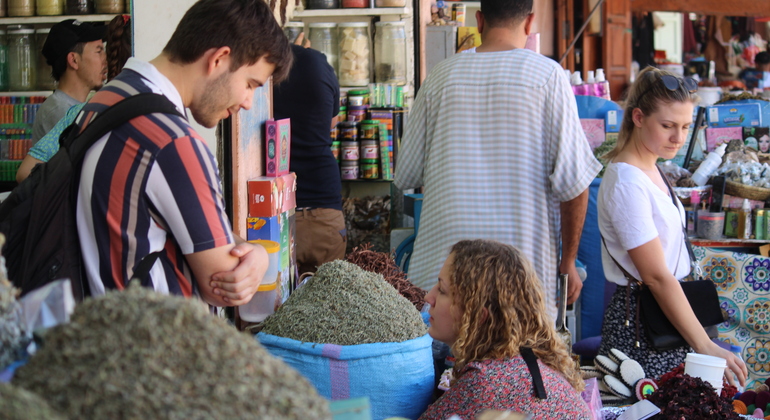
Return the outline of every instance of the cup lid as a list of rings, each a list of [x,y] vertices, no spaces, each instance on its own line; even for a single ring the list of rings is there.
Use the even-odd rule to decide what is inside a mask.
[[[271,291],[276,289],[277,287],[277,282],[273,281],[272,283],[264,284],[260,284],[258,287],[257,291],[260,292]]]
[[[278,242],[267,240],[252,240],[247,242],[254,244],[262,245],[268,253],[269,254],[276,253],[280,251],[280,245]]]

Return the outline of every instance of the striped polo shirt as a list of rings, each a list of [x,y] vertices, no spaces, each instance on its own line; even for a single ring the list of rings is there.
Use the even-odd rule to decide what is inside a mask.
[[[123,289],[142,258],[152,252],[164,251],[149,273],[154,290],[164,293],[191,296],[197,293],[197,283],[183,256],[233,243],[232,229],[226,216],[216,161],[204,141],[191,127],[186,119],[178,116],[156,113],[135,118],[99,139],[86,154],[81,174],[77,204],[78,230],[87,277],[93,295],[103,294],[106,289]],[[148,63],[132,58],[117,77],[94,95],[75,120],[81,129],[108,107],[129,96],[147,92],[162,94],[171,100],[184,116],[184,107],[179,94],[169,80]]]

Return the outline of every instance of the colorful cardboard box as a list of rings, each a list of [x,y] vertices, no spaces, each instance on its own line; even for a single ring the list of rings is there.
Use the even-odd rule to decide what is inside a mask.
[[[618,133],[622,125],[624,114],[624,110],[611,110],[606,113],[605,119],[605,131],[608,133]]]
[[[266,175],[270,177],[278,177],[289,173],[290,142],[291,138],[290,119],[273,120],[271,119],[266,122],[266,154],[265,161]]]
[[[725,127],[723,128],[706,128],[706,137],[707,151],[711,152],[723,143],[728,143],[732,140],[737,139],[743,141],[743,127]]]
[[[593,149],[601,145],[605,140],[605,127],[604,129],[605,119],[582,119],[581,117],[580,121],[591,149]]]
[[[762,111],[760,105],[756,103],[747,103],[743,104],[720,104],[707,107],[707,119],[709,127],[757,127],[762,126]]]
[[[279,177],[261,177],[248,181],[247,189],[248,195],[248,217],[272,217],[295,208],[296,206],[296,174],[292,172]]]
[[[276,242],[280,245],[279,257],[280,267],[279,292],[281,297],[281,301],[285,302],[296,287],[296,270],[297,272],[295,237],[296,233],[296,223],[295,210],[291,209],[276,216],[268,217],[249,217],[247,220],[247,240],[268,240]]]

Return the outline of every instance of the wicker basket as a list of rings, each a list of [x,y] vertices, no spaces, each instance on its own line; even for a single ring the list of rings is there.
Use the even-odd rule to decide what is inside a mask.
[[[746,185],[732,181],[726,181],[725,188],[725,193],[734,196],[760,201],[765,201],[770,199],[770,189]]]

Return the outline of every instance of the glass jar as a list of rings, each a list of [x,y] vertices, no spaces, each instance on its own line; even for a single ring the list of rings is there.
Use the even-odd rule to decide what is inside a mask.
[[[369,7],[369,0],[342,0],[342,7],[345,8],[365,8]]]
[[[5,91],[9,90],[9,56],[7,39],[5,30],[0,30],[0,91]]]
[[[299,22],[289,21],[284,26],[284,32],[288,39],[290,43],[294,43],[296,39],[304,30],[304,22]]]
[[[13,91],[21,91],[34,90],[36,81],[36,59],[37,49],[35,48],[34,35],[35,31],[32,29],[24,28],[19,26],[12,27],[8,30],[9,52],[9,89]]]
[[[8,16],[33,16],[35,13],[35,0],[7,0],[7,12]]]
[[[66,7],[66,12],[68,15],[81,14],[90,14],[94,13],[94,7],[93,0],[67,0]]]
[[[125,0],[95,0],[94,4],[96,13],[101,14],[120,14],[124,13]]]
[[[406,84],[406,47],[405,22],[376,22],[376,27],[374,51],[375,59],[375,79],[377,83],[400,84]]]
[[[338,77],[340,86],[367,86],[370,81],[370,75],[371,39],[369,33],[369,22],[347,22],[339,24],[339,75]]]
[[[339,8],[339,0],[306,0],[306,9],[334,9]]]
[[[40,28],[36,30],[36,45],[40,48],[36,48],[38,52],[37,56],[36,81],[37,90],[54,90],[56,86],[56,83],[52,76],[52,68],[46,61],[42,54],[42,48],[50,31],[50,28]]]
[[[7,1],[5,0],[0,0],[0,17],[6,17],[7,15]]]
[[[311,48],[315,49],[326,55],[327,62],[334,68],[336,75],[337,73],[338,49],[338,44],[337,23],[311,23],[308,25],[309,29],[309,37],[311,44]]]
[[[62,15],[64,12],[65,0],[36,0],[36,14],[40,16],[45,16]]]

